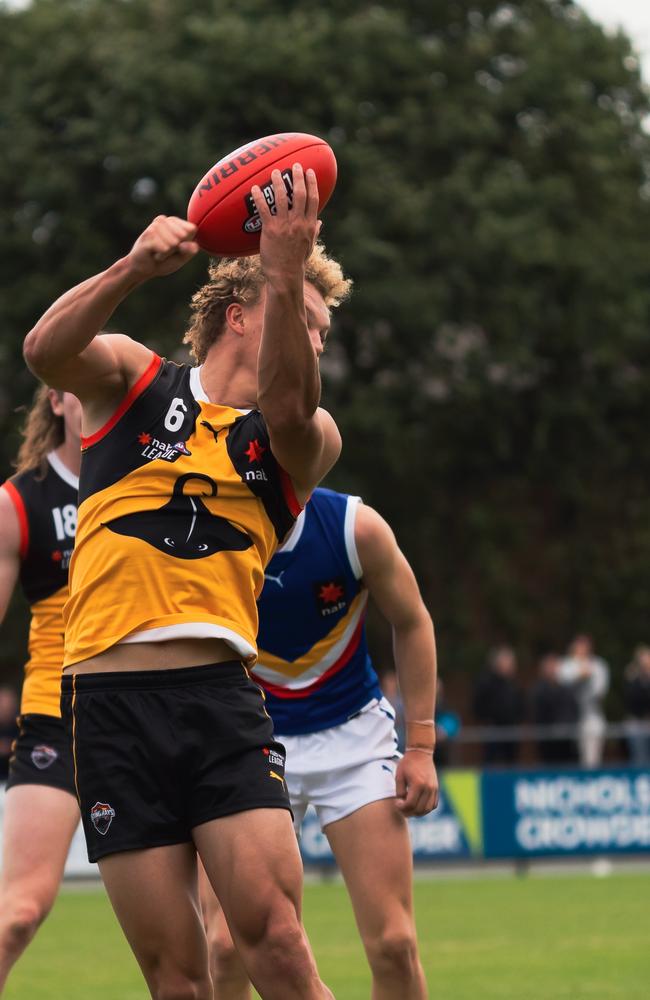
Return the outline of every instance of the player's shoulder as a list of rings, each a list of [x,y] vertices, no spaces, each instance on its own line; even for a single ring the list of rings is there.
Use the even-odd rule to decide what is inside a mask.
[[[2,488],[0,492],[11,500],[15,492],[19,493],[23,499],[28,495],[32,494],[42,483],[49,471],[49,465],[44,461],[43,465],[39,465],[19,471],[8,477],[2,484]]]
[[[317,486],[313,491],[310,498],[310,503],[321,506],[341,507],[345,507],[349,499],[352,499],[350,495],[322,486]]]
[[[0,487],[0,556],[17,555],[21,546],[21,539],[26,536],[28,520],[23,493],[15,485],[17,477],[25,474],[16,474],[5,481]]]
[[[397,548],[396,538],[389,524],[373,507],[362,502],[357,505],[355,518],[354,533],[355,541],[360,561],[363,566],[382,558],[387,554]]]

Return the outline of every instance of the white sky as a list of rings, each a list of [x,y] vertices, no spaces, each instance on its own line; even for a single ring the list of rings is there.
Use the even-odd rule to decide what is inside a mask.
[[[614,30],[620,26],[632,40],[635,48],[642,58],[643,74],[646,82],[650,84],[650,2],[646,0],[577,0],[591,18]]]

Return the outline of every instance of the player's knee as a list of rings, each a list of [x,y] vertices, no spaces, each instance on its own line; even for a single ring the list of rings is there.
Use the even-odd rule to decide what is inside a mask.
[[[157,983],[153,985],[152,992],[153,1000],[212,1000],[213,994],[211,981],[207,975],[195,978],[179,973],[168,973]]]
[[[269,922],[262,944],[265,960],[271,968],[277,969],[279,980],[289,983],[301,984],[310,981],[316,974],[316,968],[301,924],[296,917],[292,919],[276,919]]]
[[[216,987],[220,983],[229,983],[241,980],[243,982],[247,981],[246,974],[242,961],[233,941],[229,935],[214,933],[209,936],[210,967]]]
[[[10,898],[5,897],[2,901],[4,913],[2,923],[4,931],[5,945],[11,950],[19,950],[27,945],[49,912],[51,904],[47,904],[36,897],[25,895],[18,895]]]
[[[416,972],[418,964],[418,955],[417,942],[414,930],[407,926],[386,928],[376,938],[366,941],[366,948],[370,964],[374,971],[388,973],[394,976],[400,976],[407,980]]]

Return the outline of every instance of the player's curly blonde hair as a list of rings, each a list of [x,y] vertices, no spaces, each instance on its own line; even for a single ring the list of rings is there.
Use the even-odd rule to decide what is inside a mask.
[[[199,364],[203,363],[210,347],[214,344],[223,330],[227,307],[234,302],[250,306],[258,301],[261,289],[265,281],[259,255],[246,257],[222,258],[211,263],[209,269],[210,280],[195,293],[191,301],[192,319],[183,341],[190,346],[191,352]],[[349,295],[352,284],[351,280],[345,277],[339,263],[328,256],[322,244],[316,244],[306,264],[305,278],[319,291],[328,307],[336,307]]]
[[[27,414],[21,433],[23,439],[14,465],[18,473],[28,470],[37,469],[43,475],[46,468],[46,456],[63,443],[65,436],[64,419],[53,412],[49,396],[49,388],[45,385],[40,385],[36,391],[32,405]]]

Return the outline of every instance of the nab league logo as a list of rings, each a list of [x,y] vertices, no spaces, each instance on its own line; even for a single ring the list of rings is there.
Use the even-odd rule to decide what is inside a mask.
[[[46,745],[37,745],[32,751],[30,755],[33,764],[40,770],[44,770],[52,765],[59,755],[55,749]]]
[[[186,443],[182,441],[178,441],[173,443],[156,438],[149,433],[144,431],[137,435],[137,442],[142,448],[141,455],[149,461],[160,460],[168,462],[176,462],[182,455],[186,456],[190,456],[191,452],[187,447]]]
[[[106,803],[96,802],[90,812],[90,817],[93,824],[98,833],[103,836],[107,834],[109,828],[112,822],[115,817],[116,813],[113,807]]]

